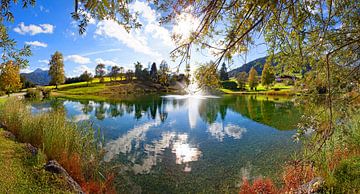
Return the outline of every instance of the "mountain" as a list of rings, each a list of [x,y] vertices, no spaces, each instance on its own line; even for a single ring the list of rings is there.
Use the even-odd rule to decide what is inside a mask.
[[[30,82],[35,84],[36,85],[48,85],[50,82],[51,78],[48,74],[48,70],[43,70],[39,68],[34,71],[30,73],[22,73],[21,75],[25,77],[26,80]]]
[[[252,61],[243,65],[242,66],[232,70],[228,72],[228,73],[230,77],[234,77],[239,73],[243,71],[249,73],[250,69],[253,67],[255,68],[258,73],[258,75],[261,75],[262,71],[263,68],[267,58],[267,56],[265,57],[259,58]],[[274,66],[275,64],[276,63],[272,64]]]

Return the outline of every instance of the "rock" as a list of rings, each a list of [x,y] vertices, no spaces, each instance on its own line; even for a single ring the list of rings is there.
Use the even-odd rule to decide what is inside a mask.
[[[25,143],[25,148],[33,155],[31,156],[36,156],[38,152],[38,149],[30,144],[31,143]]]
[[[9,139],[14,140],[16,139],[15,135],[9,131],[3,131],[3,135],[4,137]]]
[[[300,186],[297,191],[296,193],[299,194],[310,194],[317,193],[322,185],[324,181],[323,182],[323,178],[319,177],[316,177],[309,182]]]
[[[58,174],[64,177],[70,187],[74,191],[79,194],[85,194],[80,186],[67,172],[57,161],[53,160],[51,160],[44,166],[45,170],[53,173]]]

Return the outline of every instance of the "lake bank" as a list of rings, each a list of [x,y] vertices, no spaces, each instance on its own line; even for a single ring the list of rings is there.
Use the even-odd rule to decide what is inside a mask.
[[[70,189],[64,180],[60,178],[55,176],[51,173],[44,170],[42,166],[44,161],[42,160],[41,156],[37,155],[33,155],[27,148],[27,144],[21,143],[16,142],[7,132],[0,128],[0,166],[2,170],[2,173],[0,173],[0,193],[72,193]]]

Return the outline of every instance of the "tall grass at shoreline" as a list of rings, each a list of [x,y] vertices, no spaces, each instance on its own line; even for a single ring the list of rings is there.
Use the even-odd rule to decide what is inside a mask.
[[[26,102],[14,98],[10,98],[4,103],[0,105],[0,124],[6,129],[14,134],[20,142],[30,143],[41,150],[46,155],[49,160],[54,159],[58,161],[83,188],[84,190],[99,191],[105,188],[105,180],[101,180],[99,173],[99,163],[101,159],[101,149],[99,149],[99,138],[95,137],[95,132],[91,125],[86,123],[78,124],[67,120],[65,112],[61,110],[57,110],[41,113],[35,115],[31,113],[30,107]]]

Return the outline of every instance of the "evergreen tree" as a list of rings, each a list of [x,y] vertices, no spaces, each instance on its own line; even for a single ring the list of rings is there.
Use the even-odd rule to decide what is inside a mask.
[[[157,82],[158,80],[158,75],[156,63],[155,62],[153,63],[152,64],[150,72],[150,75],[151,79],[153,82]]]
[[[229,78],[226,65],[227,64],[223,63],[221,68],[220,71],[220,80],[223,81],[229,80]]]
[[[50,84],[56,86],[56,90],[58,87],[58,85],[63,84],[65,81],[65,76],[63,55],[60,52],[56,51],[51,57],[51,59],[49,63],[50,68],[49,69],[49,75],[51,76],[51,80]]]
[[[248,82],[249,86],[251,89],[251,90],[255,88],[255,91],[258,84],[258,77],[257,79],[258,74],[254,67],[252,67],[249,73]]]
[[[265,63],[262,73],[261,81],[262,85],[266,86],[266,88],[274,82],[275,78],[273,67],[268,63]]]
[[[95,71],[96,78],[97,76],[100,80],[100,82],[104,82],[104,77],[106,72],[105,69],[105,65],[101,63],[100,63],[96,66]]]

